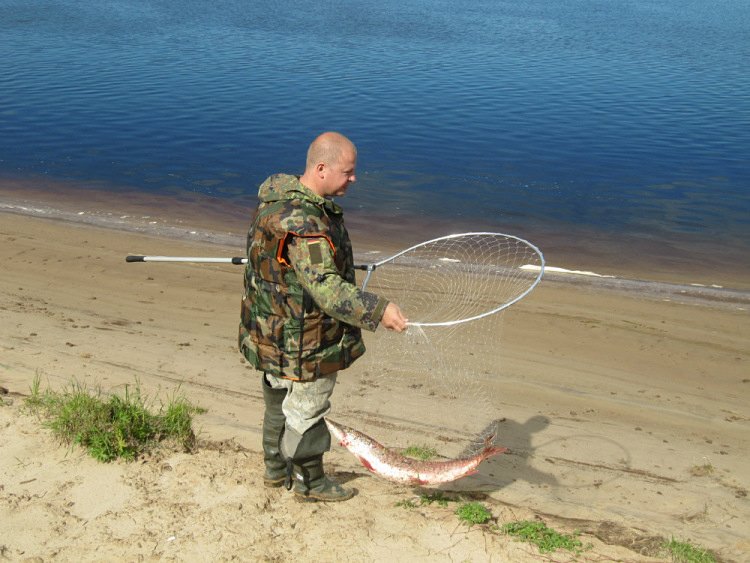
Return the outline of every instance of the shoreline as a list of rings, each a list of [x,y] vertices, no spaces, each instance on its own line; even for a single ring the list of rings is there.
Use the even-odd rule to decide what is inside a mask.
[[[247,223],[252,205],[246,213],[237,211],[236,206],[226,201],[198,195],[192,200],[134,192],[133,197],[123,197],[107,192],[77,189],[45,199],[19,197],[19,186],[0,185],[0,212],[87,225],[107,229],[141,234],[183,242],[204,243],[237,248],[235,256],[243,256]],[[741,311],[750,310],[750,281],[733,276],[719,284],[707,271],[691,275],[686,272],[663,276],[647,276],[654,271],[619,269],[602,265],[598,271],[580,270],[575,264],[564,267],[550,261],[549,255],[544,254],[547,261],[543,283],[578,284],[592,289],[636,292],[648,298],[731,308]],[[378,229],[355,214],[349,228],[355,248],[355,259],[362,263],[383,258],[426,239],[400,232],[397,225],[378,222]],[[432,232],[436,236],[449,234]],[[159,251],[150,255],[163,255]]]

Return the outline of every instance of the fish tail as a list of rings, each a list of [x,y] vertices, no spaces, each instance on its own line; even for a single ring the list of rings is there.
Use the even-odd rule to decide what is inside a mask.
[[[499,454],[508,452],[510,450],[506,447],[492,446],[486,446],[482,453],[482,457],[487,458]]]
[[[495,446],[493,443],[496,436],[494,433],[485,438],[484,443],[484,447],[481,453],[481,457],[485,459],[495,455],[508,452],[508,448],[499,446]]]

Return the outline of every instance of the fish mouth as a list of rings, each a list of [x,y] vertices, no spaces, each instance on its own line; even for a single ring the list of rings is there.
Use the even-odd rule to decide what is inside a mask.
[[[329,431],[342,445],[344,445],[345,435],[341,428],[334,422],[325,417],[324,416],[324,420]]]

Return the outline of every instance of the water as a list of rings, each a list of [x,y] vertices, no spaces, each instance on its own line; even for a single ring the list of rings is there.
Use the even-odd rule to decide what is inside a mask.
[[[386,222],[430,228],[437,237],[460,225],[488,227],[528,237],[561,260],[600,264],[630,261],[642,270],[666,264],[685,271],[727,268],[742,277],[749,273],[750,227],[750,72],[750,4],[744,0],[637,0],[626,2],[595,0],[504,2],[494,0],[272,1],[85,1],[2,0],[0,12],[0,177],[39,178],[118,192],[129,190],[177,197],[198,193],[250,208],[258,184],[274,171],[301,172],[306,146],[317,132],[333,128],[348,134],[360,148],[359,181],[344,203],[348,210]]]

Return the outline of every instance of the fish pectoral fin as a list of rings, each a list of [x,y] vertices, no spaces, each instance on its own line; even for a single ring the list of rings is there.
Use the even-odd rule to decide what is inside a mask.
[[[365,468],[371,472],[375,473],[374,469],[368,460],[363,457],[359,456],[357,456],[360,462]]]

